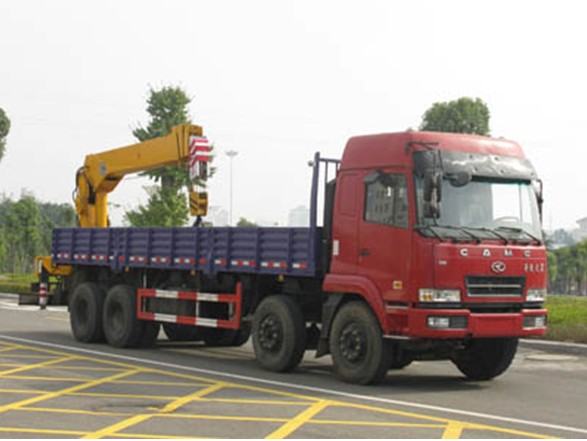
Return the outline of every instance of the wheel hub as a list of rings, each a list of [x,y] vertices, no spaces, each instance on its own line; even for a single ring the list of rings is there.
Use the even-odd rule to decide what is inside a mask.
[[[264,350],[272,352],[278,351],[281,346],[283,335],[281,324],[274,315],[270,315],[265,317],[260,324],[259,331],[259,341],[260,345]]]
[[[366,352],[366,337],[364,332],[361,327],[354,323],[344,328],[340,335],[339,344],[340,351],[343,357],[350,362],[354,363],[361,360],[364,356]]]

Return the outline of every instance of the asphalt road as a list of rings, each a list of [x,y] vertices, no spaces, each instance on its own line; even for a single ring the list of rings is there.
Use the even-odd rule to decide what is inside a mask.
[[[82,345],[74,341],[70,333],[67,312],[63,309],[39,311],[37,307],[18,307],[13,298],[3,295],[0,299],[0,438],[149,438],[172,437],[286,438],[587,438],[587,351],[561,352],[550,346],[546,349],[522,346],[513,365],[507,373],[491,382],[466,381],[449,362],[418,362],[399,372],[390,372],[384,384],[366,387],[341,383],[330,375],[330,361],[327,357],[317,360],[308,355],[297,370],[288,374],[276,374],[262,371],[254,360],[250,344],[237,348],[207,348],[198,343],[180,344],[167,342],[162,333],[156,348],[145,350],[117,350],[104,344]]]

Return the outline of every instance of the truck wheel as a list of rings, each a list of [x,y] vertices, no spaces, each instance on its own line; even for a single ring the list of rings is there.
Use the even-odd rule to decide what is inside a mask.
[[[512,362],[516,353],[518,342],[518,338],[486,338],[484,339],[476,339],[470,342],[467,347],[459,352],[452,360],[458,369],[469,379],[482,381],[489,380],[505,372]]]
[[[194,326],[178,324],[169,323],[165,323],[163,326],[163,330],[165,334],[170,341],[185,342],[197,341],[201,339],[201,334],[200,329]]]
[[[368,384],[378,382],[384,378],[391,363],[390,357],[391,349],[387,342],[383,339],[382,332],[378,321],[367,304],[360,301],[353,301],[343,305],[334,318],[329,340],[331,353],[335,372],[340,379],[346,382],[361,384]]]
[[[105,295],[104,291],[98,284],[90,282],[79,284],[74,290],[69,304],[70,316],[70,323],[73,335],[76,340],[81,342],[88,343],[99,342],[104,340],[104,335],[102,313]]]
[[[249,323],[245,323],[239,330],[215,328],[201,328],[202,338],[207,346],[226,347],[233,347],[242,346],[249,339],[251,332],[251,326]]]
[[[302,312],[298,304],[292,298],[282,295],[274,295],[265,298],[259,305],[254,315],[253,326],[253,345],[256,358],[263,368],[276,372],[283,372],[293,369],[301,362],[306,346],[305,323]]]
[[[155,323],[144,322],[137,319],[136,312],[136,292],[130,285],[116,285],[108,291],[104,305],[104,313],[103,320],[106,339],[111,346],[122,348],[132,348],[140,346],[144,344],[143,338],[145,330],[145,324],[158,325]],[[154,326],[147,326],[148,330]]]

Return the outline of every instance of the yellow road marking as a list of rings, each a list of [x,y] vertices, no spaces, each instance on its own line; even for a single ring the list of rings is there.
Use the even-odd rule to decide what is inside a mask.
[[[242,399],[233,399],[225,398],[227,399],[217,398],[203,398],[199,401],[208,402],[228,403],[239,404],[247,404],[270,405],[295,406],[309,406],[315,403],[305,400],[307,401],[290,401],[276,400]]]
[[[266,439],[281,439],[287,437],[298,429],[327,407],[331,405],[331,401],[320,400],[302,412],[282,426],[267,436]]]
[[[20,354],[9,354],[8,356],[9,358],[24,359],[53,359],[56,357],[53,355],[40,355]]]
[[[59,369],[63,371],[71,370],[78,371],[104,372],[124,372],[128,368],[102,368],[98,367],[80,366],[60,366]],[[72,357],[77,360],[81,360],[86,358],[78,357]],[[98,360],[96,359],[94,362]]]
[[[131,434],[117,433],[116,436],[118,438],[144,439],[186,439],[186,436],[157,435],[149,434]],[[212,439],[209,437],[196,437],[190,436],[189,439]]]
[[[349,407],[386,414],[405,416],[422,420],[434,421],[445,425],[453,423],[459,425],[463,425],[466,429],[489,430],[502,433],[520,435],[526,438],[530,438],[547,439],[551,437],[535,433],[504,428],[497,426],[490,426],[473,423],[469,423],[461,421],[448,419],[439,417],[434,417],[427,415],[408,412],[375,407],[366,405],[337,402],[336,405]]]
[[[194,393],[183,397],[176,400],[168,404],[159,411],[162,413],[169,413],[173,412],[184,405],[192,401],[209,394],[217,391],[225,387],[227,385],[223,383],[217,383]]]
[[[360,426],[387,427],[397,427],[420,428],[445,428],[446,424],[413,423],[395,422],[397,423],[387,422],[379,422],[348,420],[333,420],[317,419],[313,419],[307,423],[309,424],[326,425],[337,425]]]
[[[16,427],[13,428],[9,427],[0,427],[0,432],[5,432],[26,433],[51,435],[49,434],[58,435],[66,435],[79,436],[83,435],[88,432],[80,431],[61,430],[47,429],[36,429]]]
[[[226,386],[224,383],[216,383],[192,394],[182,397],[176,399],[162,408],[157,413],[141,414],[137,415],[95,432],[87,435],[84,438],[96,439],[105,437],[114,436],[117,432],[138,424],[160,414],[167,414],[173,412],[184,405],[192,401],[221,389]]]
[[[199,387],[208,386],[210,383],[194,382],[176,382],[154,381],[128,380],[121,380],[119,381],[114,381],[111,383],[118,384],[140,385],[153,386],[160,386],[183,387]]]
[[[446,428],[442,436],[442,439],[460,439],[463,429],[465,428],[463,424],[455,422],[450,422],[446,427]]]
[[[20,367],[8,370],[2,371],[0,373],[0,377],[9,375],[14,373],[37,369],[49,366],[71,360],[76,359],[76,356],[68,356],[66,357],[58,358],[43,362],[30,365],[21,365]]]
[[[76,378],[62,377],[64,378],[56,377],[37,376],[15,375],[11,375],[9,380],[15,380],[22,381],[29,380],[27,381],[33,380],[43,382],[73,382],[77,383],[89,381],[87,378]]]
[[[77,391],[103,383],[116,382],[124,383],[119,379],[138,373],[154,373],[167,377],[179,378],[204,383],[200,386],[208,385],[215,386],[220,384],[224,387],[263,393],[296,399],[305,403],[288,402],[281,400],[273,400],[285,404],[311,406],[292,419],[280,418],[231,417],[209,415],[195,415],[160,413],[145,414],[137,415],[118,424],[124,424],[126,428],[152,417],[163,418],[182,418],[235,421],[286,422],[268,437],[279,437],[287,436],[305,424],[346,424],[346,422],[339,422],[327,420],[315,420],[311,418],[328,406],[348,407],[380,413],[407,416],[420,420],[436,422],[437,424],[388,423],[406,427],[416,427],[445,428],[445,436],[455,433],[459,430],[484,430],[526,437],[543,438],[550,438],[543,435],[499,427],[476,424],[443,418],[370,406],[334,401],[325,401],[315,397],[260,387],[240,384],[220,382],[190,374],[166,371],[154,368],[139,368],[130,364],[78,355],[73,358],[66,353],[42,348],[30,347],[22,347],[30,350],[76,359],[109,366],[109,368],[90,368],[82,366],[68,366],[67,369],[78,370],[117,371],[114,367],[131,370],[102,379],[81,384],[58,392],[50,393],[9,405],[0,407],[0,412],[13,408],[18,409],[28,404],[63,395],[83,395]],[[112,432],[113,426],[109,426],[108,430],[111,435],[123,437],[135,437],[141,435],[119,434]],[[241,402],[242,400],[214,399],[221,402]],[[31,366],[20,366],[13,371],[31,369]],[[167,399],[184,400],[188,397],[174,397]],[[199,397],[203,401],[213,401],[213,399]],[[263,402],[263,400],[243,400],[254,402]],[[365,426],[378,424],[365,422]],[[44,363],[38,363],[35,368]],[[6,374],[0,371],[0,376]],[[119,427],[114,430],[124,430]],[[151,398],[162,398],[158,396]],[[156,436],[146,436],[151,438]]]
[[[27,390],[19,389],[12,389],[6,388],[8,389],[0,389],[0,393],[5,393],[26,394],[43,394],[47,392],[43,390],[36,391],[38,390],[34,390],[26,389]]]
[[[175,400],[181,398],[181,396],[172,396],[154,395],[132,394],[99,393],[78,392],[66,394],[72,396],[107,398],[116,398],[141,399],[158,400],[162,400],[166,401]]]
[[[88,382],[58,391],[46,393],[43,395],[0,406],[0,413],[12,410],[16,410],[25,406],[65,395],[71,394],[79,390],[96,386],[111,381],[112,379],[116,379],[136,374],[140,370],[134,370],[121,373],[108,377],[103,378]]]
[[[134,413],[117,412],[101,411],[90,411],[74,409],[70,409],[50,408],[29,406],[24,408],[20,408],[19,411],[30,412],[53,413],[78,414],[82,415],[99,416],[119,416],[121,417],[134,415]]]
[[[152,417],[154,414],[139,414],[127,419],[113,425],[107,427],[95,432],[87,434],[82,439],[98,439],[100,438],[114,436],[117,432],[140,423]]]
[[[561,437],[556,437],[550,436],[512,429],[494,426],[490,426],[481,424],[471,423],[463,423],[464,429],[471,430],[480,430],[497,432],[511,435],[515,435],[520,436],[526,438],[549,439],[558,439]]]
[[[1,348],[0,349],[0,353],[7,352],[14,350],[14,348],[10,347],[3,347]]]
[[[224,421],[249,422],[259,422],[282,423],[286,423],[291,420],[286,417],[263,417],[247,416],[225,415],[188,414],[180,414],[176,413],[174,414],[152,414],[151,416],[155,418],[174,419],[186,419],[201,420]]]

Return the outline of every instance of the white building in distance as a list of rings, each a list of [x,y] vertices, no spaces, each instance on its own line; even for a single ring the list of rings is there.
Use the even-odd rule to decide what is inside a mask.
[[[310,212],[308,208],[302,205],[301,205],[289,211],[288,222],[288,226],[295,227],[309,227],[309,222]]]

